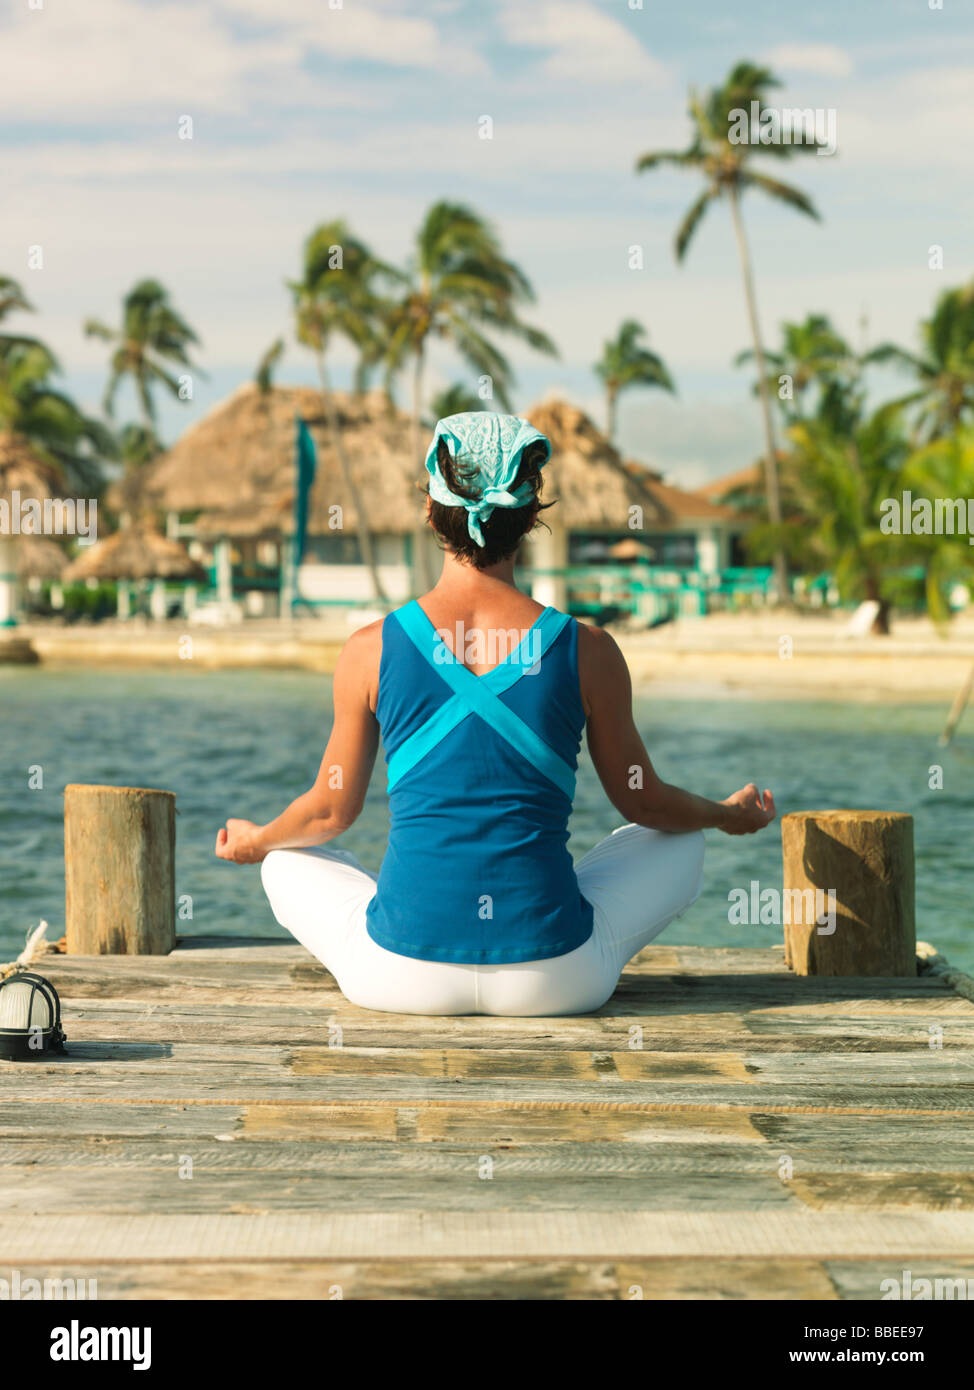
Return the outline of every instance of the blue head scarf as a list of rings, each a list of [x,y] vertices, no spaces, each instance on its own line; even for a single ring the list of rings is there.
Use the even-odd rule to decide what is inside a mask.
[[[523,418],[487,411],[456,414],[437,422],[426,458],[426,468],[430,475],[429,494],[442,505],[465,508],[468,514],[468,533],[479,547],[486,545],[480,523],[488,521],[496,507],[520,508],[529,504],[536,494],[528,481],[512,490],[524,449],[536,441],[542,441],[547,449],[546,463],[551,453],[550,441]],[[437,451],[440,438],[444,441],[452,458],[458,462],[472,490],[479,489],[478,498],[468,499],[451,492],[438,468]]]

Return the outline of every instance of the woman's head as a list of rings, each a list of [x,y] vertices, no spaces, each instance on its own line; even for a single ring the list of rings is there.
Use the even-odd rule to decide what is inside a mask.
[[[468,508],[462,505],[447,505],[430,496],[429,521],[438,538],[453,555],[479,569],[486,569],[515,554],[524,537],[535,528],[540,510],[552,504],[542,504],[540,500],[543,483],[541,469],[550,454],[546,440],[537,439],[523,449],[518,467],[510,486],[512,493],[523,488],[529,495],[528,503],[519,507],[496,505],[487,519],[481,520],[479,528],[484,540],[484,545],[479,545],[470,532]],[[467,501],[479,502],[483,494],[481,473],[476,464],[464,463],[463,456],[454,460],[444,439],[439,437],[436,448],[436,467],[449,492]]]
[[[549,440],[524,418],[488,411],[474,411],[452,415],[438,421],[427,454],[429,517],[434,530],[451,553],[481,570],[513,556],[524,536],[534,527],[541,506],[542,470],[551,453]]]

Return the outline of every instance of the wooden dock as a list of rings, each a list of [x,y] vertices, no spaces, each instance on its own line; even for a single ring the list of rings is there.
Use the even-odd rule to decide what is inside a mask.
[[[974,1007],[941,973],[900,980],[795,978],[779,951],[650,946],[628,969],[612,1001],[596,1015],[564,1019],[428,1018],[367,1013],[345,1002],[331,977],[297,945],[198,938],[167,956],[45,956],[38,965],[61,993],[69,1056],[35,1063],[0,1063],[0,1274],[97,1279],[99,1298],[750,1298],[877,1299],[883,1279],[974,1278]]]

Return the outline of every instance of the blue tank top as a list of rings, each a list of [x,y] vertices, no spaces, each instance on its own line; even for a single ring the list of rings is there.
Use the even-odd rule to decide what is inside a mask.
[[[592,907],[580,893],[567,843],[578,751],[585,718],[579,690],[576,622],[548,607],[506,660],[479,678],[452,654],[415,600],[384,618],[377,709],[389,777],[390,834],[376,892],[367,909],[367,930],[372,939],[390,951],[413,958],[469,964],[513,963],[559,956],[578,947],[592,934]]]

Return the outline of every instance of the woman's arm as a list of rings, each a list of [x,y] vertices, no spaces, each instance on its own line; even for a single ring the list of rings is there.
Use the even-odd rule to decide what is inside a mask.
[[[339,657],[334,676],[334,719],[332,731],[313,787],[291,803],[277,818],[262,827],[246,820],[230,819],[218,833],[215,851],[218,857],[238,863],[259,863],[272,849],[309,847],[329,841],[350,827],[362,810],[378,747],[379,729],[373,710],[381,640],[381,623],[375,623],[351,636]]]
[[[592,759],[610,802],[630,822],[671,833],[715,827],[731,835],[757,832],[775,818],[775,809],[771,791],[765,790],[763,798],[753,783],[718,803],[663,782],[656,774],[633,719],[631,678],[626,661],[610,633],[579,624],[579,664],[581,693],[587,719],[587,740]]]

